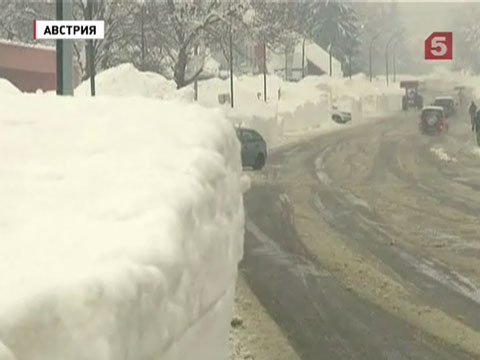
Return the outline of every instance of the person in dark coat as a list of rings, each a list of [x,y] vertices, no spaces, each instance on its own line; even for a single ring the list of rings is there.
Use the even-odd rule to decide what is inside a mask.
[[[474,101],[472,101],[470,106],[469,109],[469,114],[471,118],[472,131],[474,130],[474,126],[475,118],[477,111],[477,107]]]
[[[477,144],[480,148],[480,110],[477,110],[476,114],[473,118],[472,127],[472,133],[474,130],[476,134],[476,138]]]

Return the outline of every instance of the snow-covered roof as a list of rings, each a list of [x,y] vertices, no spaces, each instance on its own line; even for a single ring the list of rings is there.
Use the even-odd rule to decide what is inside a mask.
[[[328,52],[316,43],[310,40],[305,40],[305,60],[310,62],[325,72],[329,72],[330,61]],[[301,69],[302,67],[303,41],[298,41],[293,52],[293,56],[289,56],[288,67],[290,69]],[[267,60],[269,63],[268,67],[273,67],[274,69],[283,71],[285,67],[285,55],[282,49],[276,52],[272,52],[268,55]],[[341,62],[333,56],[332,58],[332,75],[335,77],[344,77],[341,68]]]
[[[426,106],[422,108],[422,111],[427,110],[443,111],[444,110],[443,107],[439,106]]]
[[[318,67],[325,71],[325,70],[329,69],[329,53],[313,41],[307,40],[305,43],[305,55],[306,59]],[[302,42],[298,42],[295,48],[295,54],[293,62],[293,66],[301,68],[302,64],[302,49],[303,45]],[[332,56],[332,67],[341,69],[341,64],[339,60]]]
[[[36,43],[26,43],[15,41],[0,38],[0,44],[4,44],[9,45],[23,47],[28,48],[32,48],[44,50],[54,51],[56,50],[55,46],[49,46],[44,44]]]

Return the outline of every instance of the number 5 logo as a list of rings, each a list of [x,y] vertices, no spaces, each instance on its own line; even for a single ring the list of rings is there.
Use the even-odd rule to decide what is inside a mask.
[[[452,60],[452,38],[453,40],[452,32],[433,32],[425,41],[425,60]]]

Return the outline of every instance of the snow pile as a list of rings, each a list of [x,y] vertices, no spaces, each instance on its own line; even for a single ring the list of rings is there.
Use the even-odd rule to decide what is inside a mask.
[[[431,146],[430,151],[437,156],[437,158],[441,160],[441,161],[450,162],[457,162],[457,158],[449,156],[442,147],[432,147]]]
[[[471,154],[472,154],[476,156],[480,157],[480,148],[478,147],[476,147],[471,150]]]
[[[20,94],[21,92],[19,89],[8,80],[6,79],[0,78],[0,94],[3,95],[9,95]]]
[[[212,56],[207,56],[204,62],[203,71],[202,73],[209,76],[213,76],[217,77],[219,76],[220,68],[220,63],[215,60]]]
[[[228,357],[228,335],[232,311],[237,264],[243,252],[243,216],[242,189],[247,185],[241,177],[240,148],[233,128],[220,112],[174,101],[164,102],[138,98],[76,98],[24,95],[1,97],[0,142],[4,159],[0,163],[0,197],[5,205],[0,211],[0,360],[8,360],[99,360],[136,359],[223,360]]]
[[[125,96],[138,96],[161,99],[170,99],[176,90],[175,82],[168,80],[159,74],[151,72],[142,72],[135,68],[132,64],[126,63],[99,73],[95,78],[96,84],[96,95]],[[75,88],[75,95],[90,96],[90,83],[88,79]]]
[[[341,95],[350,97],[355,99],[359,99],[365,96],[378,95],[403,94],[403,90],[399,88],[399,84],[391,84],[391,86],[387,86],[386,82],[376,79],[370,82],[368,77],[364,74],[355,74],[351,79],[347,78],[332,78],[326,75],[312,77],[311,81],[315,81],[319,87],[327,91],[332,92],[333,96],[339,96]]]

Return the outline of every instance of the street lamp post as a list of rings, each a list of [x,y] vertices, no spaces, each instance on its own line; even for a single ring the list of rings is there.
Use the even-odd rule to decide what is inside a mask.
[[[369,77],[371,83],[372,81],[372,54],[374,41],[380,36],[380,33],[377,33],[371,40],[369,50]]]
[[[234,107],[234,97],[233,68],[234,70],[233,63],[233,36],[232,21],[230,22],[229,37],[229,47],[230,67],[230,95],[231,99],[230,103],[232,108]]]
[[[332,77],[332,61],[333,53],[332,55],[333,46],[333,42],[331,39],[329,46],[329,76]]]
[[[388,41],[386,44],[385,49],[385,57],[386,75],[386,84],[388,87],[389,83],[389,72],[388,51],[389,47],[393,40],[395,40],[398,35],[398,33],[397,33],[393,35],[392,36]]]
[[[263,48],[263,72],[264,92],[264,102],[267,102],[267,63],[266,59],[267,53],[266,39],[264,37]]]
[[[396,47],[398,43],[398,41],[395,41],[393,44],[392,52],[393,70],[393,81],[395,84],[396,80]]]
[[[140,4],[141,8],[141,58],[142,70],[145,70],[145,3],[143,2]]]
[[[351,81],[352,75],[352,54],[350,53],[348,57],[349,69],[349,78]]]
[[[304,36],[302,44],[302,80],[305,76],[305,42],[306,40]]]

